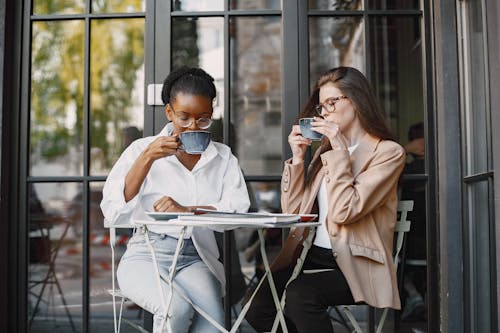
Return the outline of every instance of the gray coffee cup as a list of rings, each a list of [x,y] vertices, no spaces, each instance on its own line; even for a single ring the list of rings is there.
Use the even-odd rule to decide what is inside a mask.
[[[182,149],[190,154],[200,154],[204,152],[208,146],[210,142],[210,131],[185,131],[180,133],[180,140],[182,144]]]
[[[300,131],[303,137],[313,140],[317,141],[321,139],[323,135],[313,130],[312,131],[312,126],[311,124],[314,120],[314,118],[301,118],[299,121]]]

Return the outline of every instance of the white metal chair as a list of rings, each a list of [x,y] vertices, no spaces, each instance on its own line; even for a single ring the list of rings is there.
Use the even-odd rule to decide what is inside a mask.
[[[404,200],[398,202],[398,213],[400,213],[400,217],[395,226],[396,240],[394,251],[394,264],[397,271],[399,260],[399,255],[403,245],[405,234],[410,230],[411,222],[407,218],[407,213],[413,210],[413,200]],[[293,273],[287,284],[287,285],[297,277],[301,270],[303,262],[314,238],[315,231],[314,229],[310,231],[308,238],[303,242],[303,249],[300,257],[298,260]],[[354,328],[353,332],[359,333],[363,333],[362,329],[350,309],[350,306],[338,306],[346,316]],[[389,308],[384,308],[378,324],[376,332],[381,333]],[[284,308],[286,296],[286,290],[281,297],[281,306]],[[276,316],[273,327],[271,332],[276,332],[278,325],[278,320]]]
[[[109,228],[110,238],[109,242],[111,250],[112,272],[112,289],[108,290],[108,293],[112,296],[113,300],[113,310],[114,332],[119,333],[121,325],[123,310],[123,306],[127,299],[116,286],[115,259],[115,247],[117,242],[116,231],[117,228],[128,229],[132,229],[136,227],[133,225],[109,225],[105,224],[106,227]],[[149,333],[148,331],[136,324],[130,321],[123,319],[128,324],[140,332]],[[116,302],[117,298],[121,299],[120,300],[120,305],[119,312],[117,315]]]
[[[411,225],[411,221],[407,220],[407,213],[413,210],[413,206],[414,204],[413,200],[403,200],[398,202],[398,213],[400,213],[400,217],[395,226],[396,240],[394,251],[394,257],[393,257],[395,269],[398,269],[399,260],[399,255],[403,245],[405,236],[410,229]],[[354,316],[351,311],[349,306],[341,306],[342,310],[354,328],[353,332],[359,333],[363,333],[362,329]],[[389,308],[384,308],[381,315],[378,323],[376,327],[376,333],[381,333],[388,313]]]

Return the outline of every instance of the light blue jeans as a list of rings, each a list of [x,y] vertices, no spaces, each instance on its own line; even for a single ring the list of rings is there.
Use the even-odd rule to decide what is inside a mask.
[[[154,314],[153,333],[167,332],[167,324],[163,325],[165,308],[162,304],[156,275],[153,265],[152,256],[143,231],[137,231],[129,241],[125,252],[119,264],[117,272],[117,279],[122,293],[136,304]],[[174,286],[182,290],[187,297],[220,324],[223,325],[223,314],[221,290],[220,284],[199,256],[191,239],[185,239],[178,258],[174,280]],[[203,317],[186,301],[174,290],[168,316],[173,333],[198,333],[220,332]],[[177,239],[166,235],[149,232],[150,241],[155,251],[159,270],[162,277],[162,289],[165,294],[165,301],[170,293],[170,287],[166,282],[177,244]]]

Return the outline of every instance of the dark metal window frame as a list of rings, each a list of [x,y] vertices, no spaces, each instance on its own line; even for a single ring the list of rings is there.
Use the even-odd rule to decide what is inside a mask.
[[[90,299],[89,290],[90,274],[89,269],[90,253],[88,213],[90,204],[89,187],[92,182],[105,182],[106,176],[90,176],[90,130],[89,126],[90,112],[89,78],[90,60],[90,46],[91,24],[92,20],[106,19],[147,18],[148,12],[124,13],[91,13],[91,0],[86,0],[85,13],[67,14],[33,15],[32,10],[32,0],[25,0],[23,4],[23,32],[22,43],[23,47],[22,62],[21,112],[20,121],[19,170],[19,231],[19,263],[17,273],[19,281],[18,305],[17,309],[19,316],[17,332],[28,332],[27,317],[27,274],[28,264],[26,248],[28,244],[27,190],[29,183],[79,183],[82,187],[82,205],[83,209],[82,216],[83,225],[82,236],[83,247],[82,256],[82,319],[81,328],[82,332],[89,332],[89,313]],[[49,177],[29,176],[29,134],[30,104],[31,44],[32,24],[36,22],[65,21],[80,20],[85,22],[84,53],[83,137],[83,175],[79,176],[59,177],[55,176]]]
[[[308,11],[307,0],[283,1],[282,11],[270,10],[247,11],[241,10],[227,10],[227,0],[224,12],[174,12],[166,16],[166,20],[160,23],[154,13],[171,6],[169,1],[146,0],[146,36],[155,36],[151,45],[146,38],[146,63],[154,63],[157,54],[170,54],[170,36],[161,36],[162,44],[154,32],[165,23],[170,26],[171,17],[192,16],[223,16],[225,20],[225,74],[229,73],[228,21],[231,16],[270,16],[282,15],[283,30],[295,32],[283,35],[283,50],[299,50],[283,58],[282,68],[297,68],[297,71],[283,71],[283,95],[282,106],[287,112],[283,114],[283,148],[284,156],[290,156],[290,152],[286,139],[288,131],[300,109],[308,98],[308,89],[299,89],[309,86],[308,24],[308,16],[397,15],[423,15],[422,36],[424,43],[431,40],[429,30],[431,17],[429,5],[424,1],[424,11],[406,10],[402,11],[392,10],[365,10],[361,13],[317,11]],[[88,176],[88,124],[85,129],[85,175],[81,177],[27,177],[28,156],[27,143],[28,126],[29,72],[30,54],[25,50],[22,59],[23,66],[21,95],[22,111],[20,141],[20,183],[19,193],[15,197],[26,198],[26,187],[29,182],[81,182],[86,192],[91,181],[103,181],[106,177]],[[86,14],[64,15],[39,15],[32,17],[28,10],[24,10],[24,19],[22,40],[24,50],[30,49],[30,28],[32,20],[67,19],[84,19],[88,21],[95,18],[111,18],[136,17],[135,14],[92,14],[88,8]],[[428,161],[434,161],[437,149],[434,145],[435,126],[433,109],[431,80],[423,80],[427,85],[423,91],[430,92],[426,97],[426,122]],[[26,204],[25,200],[20,200],[19,205],[20,224],[15,236],[20,237],[19,258],[19,273],[26,268],[26,254],[24,249],[26,245]],[[418,179],[427,179],[430,187],[428,193],[428,221],[435,221],[436,217],[434,211],[437,193],[434,187],[437,176],[434,165],[428,165],[429,174],[418,175]],[[145,106],[144,128],[145,134],[154,133],[155,125],[162,123],[163,111],[157,112],[159,108]],[[155,77],[162,79],[169,70],[170,65],[169,61],[158,61],[155,66],[146,66],[146,82],[156,82]],[[20,301],[17,306],[19,331],[26,331],[26,325],[23,314],[26,310],[25,290],[19,293]],[[431,45],[422,48],[426,53],[424,59],[424,74],[430,79],[433,75]],[[248,176],[247,181],[280,181],[280,176]],[[85,75],[88,75],[89,23],[86,22],[86,46]],[[435,328],[439,328],[439,312],[435,311],[429,318],[431,331]],[[16,275],[22,290],[26,280],[26,272]],[[430,293],[432,305],[438,306],[439,293]],[[428,245],[431,254],[437,254],[438,242]],[[84,313],[84,332],[88,331],[88,309]],[[85,98],[86,125],[88,123],[88,88]],[[88,271],[85,271],[87,278],[84,284],[84,294],[88,289]],[[84,207],[88,207],[88,191],[84,195]],[[88,242],[83,260],[88,264]],[[437,258],[429,258],[431,269],[434,261],[437,268]],[[228,126],[225,126],[224,138],[229,138]],[[225,105],[229,106],[229,94],[225,94]],[[25,8],[31,8],[31,1],[25,1]],[[229,92],[230,84],[226,79],[225,90]],[[433,278],[437,281],[439,276],[435,269]],[[227,107],[225,121],[229,121]],[[365,43],[369,45],[367,33]],[[85,77],[87,86],[89,77]],[[88,307],[88,295],[85,304]]]
[[[464,260],[464,280],[469,282],[475,266],[471,261],[475,250],[471,235],[469,216],[473,209],[469,199],[470,192],[474,185],[485,183],[488,191],[488,206],[489,246],[490,290],[497,290],[497,258],[495,228],[494,169],[493,130],[493,109],[491,105],[494,99],[491,87],[490,68],[490,61],[496,62],[488,52],[488,39],[491,33],[495,34],[499,32],[491,32],[487,25],[489,19],[498,20],[494,15],[489,16],[486,7],[487,0],[480,1],[484,38],[483,44],[484,48],[485,98],[486,142],[487,165],[485,170],[478,172],[468,170],[466,166],[469,162],[468,150],[476,147],[468,147],[466,132],[471,125],[468,121],[467,114],[467,105],[465,105],[465,96],[471,92],[465,90],[464,81],[470,79],[466,76],[465,66],[468,59],[466,55],[469,51],[462,41],[469,36],[462,36],[462,24],[460,20],[465,19],[457,11],[458,38],[460,42],[458,46],[460,72],[462,80],[459,93],[461,100],[460,114],[462,121],[460,130],[463,134],[461,144],[462,150],[463,176],[462,174],[463,190],[462,196],[464,204],[463,208]],[[464,283],[464,330],[467,331],[475,328],[476,318],[474,314],[476,310],[472,307],[476,304],[471,296],[474,292],[469,283]],[[496,294],[492,294],[490,301],[490,313],[489,313],[491,332],[496,332],[498,327],[498,307]],[[456,7],[464,5],[461,1]]]

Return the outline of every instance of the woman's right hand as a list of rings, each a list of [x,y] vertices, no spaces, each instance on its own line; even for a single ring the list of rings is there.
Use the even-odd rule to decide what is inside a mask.
[[[157,159],[172,155],[177,153],[178,149],[181,145],[177,134],[170,136],[160,136],[150,143],[142,153],[136,160],[127,174],[125,180],[124,197],[126,202],[130,201],[137,194],[153,163]]]
[[[171,136],[161,136],[156,139],[148,145],[148,146],[144,151],[143,156],[153,161],[164,157],[176,154],[178,150],[181,145],[177,134]]]
[[[304,138],[301,134],[299,125],[293,125],[291,132],[288,137],[288,141],[290,145],[292,152],[292,163],[295,164],[303,162],[304,160],[307,149],[307,147],[311,145],[312,140]]]

